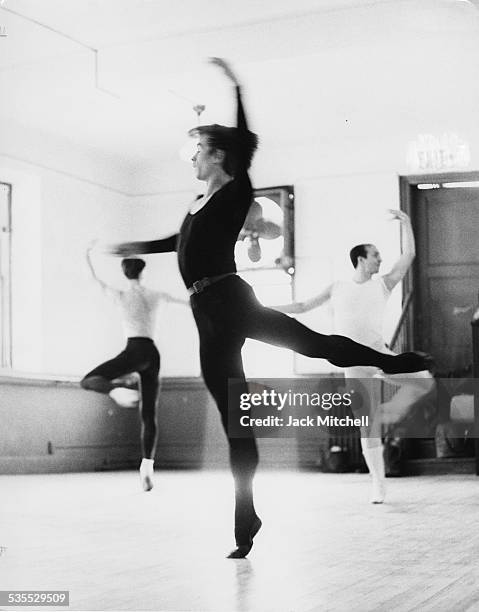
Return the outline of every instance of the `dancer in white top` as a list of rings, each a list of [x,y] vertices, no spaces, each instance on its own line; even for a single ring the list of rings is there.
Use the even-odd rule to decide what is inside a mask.
[[[278,310],[289,313],[303,313],[313,309],[330,300],[332,305],[335,331],[383,353],[393,354],[386,345],[383,336],[383,327],[387,302],[393,289],[404,277],[415,257],[415,241],[409,217],[404,212],[397,210],[389,210],[393,217],[401,222],[403,233],[403,252],[390,271],[383,276],[374,276],[379,272],[381,257],[377,248],[372,244],[363,244],[355,246],[349,254],[355,270],[351,280],[335,282],[313,298],[300,302],[274,307]],[[381,436],[381,424],[396,422],[405,415],[413,403],[431,390],[434,384],[432,376],[428,370],[406,374],[381,375],[377,368],[368,366],[345,367],[345,378],[368,379],[379,376],[401,388],[389,402],[381,404],[380,385],[373,379],[368,386],[370,406],[370,425],[368,429],[361,429],[361,441],[362,451],[372,479],[371,503],[383,503],[385,496],[385,469]]]
[[[127,258],[122,260],[121,264],[123,272],[129,283],[128,290],[122,291],[111,287],[97,276],[91,258],[92,246],[87,251],[87,263],[93,278],[101,287],[117,304],[120,310],[127,344],[124,350],[114,358],[100,365],[88,373],[81,381],[81,385],[84,389],[109,394],[115,402],[124,407],[131,407],[139,404],[142,427],[141,432],[141,441],[143,457],[140,468],[140,477],[144,491],[153,489],[153,468],[157,437],[156,407],[159,385],[160,356],[153,340],[158,306],[162,300],[185,304],[188,302],[171,297],[169,294],[149,289],[141,284],[141,277],[145,264],[144,260],[137,258]],[[132,373],[138,374],[140,394],[131,387],[138,387],[137,382],[123,378]]]

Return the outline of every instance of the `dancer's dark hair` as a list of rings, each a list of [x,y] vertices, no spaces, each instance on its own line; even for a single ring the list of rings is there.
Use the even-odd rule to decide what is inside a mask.
[[[244,131],[234,127],[228,127],[216,124],[199,126],[193,128],[188,132],[189,136],[196,137],[204,135],[207,139],[208,144],[211,148],[223,151],[225,154],[223,162],[223,169],[229,175],[234,177],[242,167],[246,170],[250,167],[253,157],[258,145],[258,136],[249,130]]]
[[[361,244],[353,247],[350,252],[350,258],[354,268],[356,268],[358,264],[358,258],[361,257],[366,258],[368,254],[367,248],[373,246],[367,242],[366,244]]]
[[[138,279],[145,266],[145,261],[139,258],[126,258],[121,261],[122,270],[124,274],[128,279],[133,280]]]

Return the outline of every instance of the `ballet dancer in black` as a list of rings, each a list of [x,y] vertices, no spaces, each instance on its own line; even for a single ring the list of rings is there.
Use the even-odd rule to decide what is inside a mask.
[[[288,348],[307,356],[326,359],[337,366],[373,365],[389,373],[420,371],[426,369],[426,356],[419,353],[406,353],[395,356],[384,354],[341,336],[316,333],[287,315],[265,307],[258,302],[251,287],[235,273],[234,247],[252,201],[253,192],[248,172],[257,144],[257,136],[248,130],[239,82],[228,64],[221,58],[212,58],[210,62],[222,70],[235,87],[237,106],[237,126],[233,128],[216,125],[200,126],[190,130],[190,135],[198,137],[197,150],[192,160],[197,178],[206,183],[206,193],[193,203],[178,233],[161,240],[125,243],[112,247],[111,252],[120,255],[177,251],[180,272],[190,295],[190,302],[199,333],[201,369],[206,385],[216,401],[229,444],[231,465],[235,484],[235,535],[237,547],[228,558],[244,558],[251,549],[254,537],[261,527],[261,522],[254,509],[252,483],[258,461],[257,447],[253,436],[246,438],[235,438],[228,434],[228,379],[244,380],[241,349],[247,337]]]

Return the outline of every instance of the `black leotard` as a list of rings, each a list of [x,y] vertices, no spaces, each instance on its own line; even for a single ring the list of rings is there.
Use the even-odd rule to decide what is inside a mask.
[[[240,151],[237,170],[234,178],[214,193],[203,208],[194,214],[187,214],[181,226],[180,232],[167,238],[146,243],[146,252],[160,252],[177,251],[180,272],[186,287],[190,287],[197,280],[236,271],[234,251],[238,235],[245,221],[252,199],[253,191],[246,167],[247,153],[243,158]],[[246,134],[248,130],[239,87],[236,87],[237,105],[237,129]],[[242,141],[240,132],[238,142]]]

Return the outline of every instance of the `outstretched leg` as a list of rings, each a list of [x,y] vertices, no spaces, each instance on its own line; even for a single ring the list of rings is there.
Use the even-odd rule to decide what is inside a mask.
[[[250,308],[244,313],[240,313],[246,336],[275,345],[286,347],[309,357],[323,358],[340,367],[347,367],[358,365],[378,367],[387,373],[409,372],[427,369],[426,364],[426,356],[420,353],[405,353],[397,355],[384,354],[341,335],[325,335],[315,332],[294,319],[284,314],[263,306],[257,302],[249,304]]]

